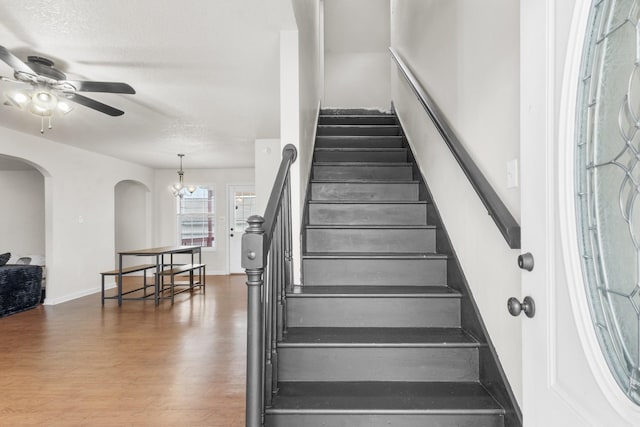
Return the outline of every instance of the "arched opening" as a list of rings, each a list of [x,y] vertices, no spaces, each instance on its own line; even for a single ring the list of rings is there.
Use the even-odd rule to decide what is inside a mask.
[[[139,182],[131,180],[124,180],[116,184],[114,189],[115,207],[115,247],[116,253],[115,266],[117,266],[118,260],[117,253],[126,250],[140,249],[151,245],[151,237],[150,202],[150,190],[143,184]],[[132,266],[136,261],[130,257],[123,262],[129,262]]]
[[[0,193],[6,202],[4,209],[0,210],[0,231],[1,241],[0,253],[11,252],[11,257],[8,263],[22,262],[45,266],[46,262],[46,239],[47,233],[45,185],[45,178],[46,172],[40,167],[24,159],[0,154]]]

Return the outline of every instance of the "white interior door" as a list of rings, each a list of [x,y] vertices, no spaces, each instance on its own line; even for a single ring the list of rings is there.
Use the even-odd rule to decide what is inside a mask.
[[[228,193],[229,219],[229,252],[229,270],[230,274],[245,273],[241,266],[241,239],[247,225],[246,219],[255,214],[256,202],[254,186],[240,185],[230,185]]]
[[[572,151],[575,135],[577,94],[579,85],[583,44],[592,3],[588,0],[521,0],[521,114],[522,250],[533,254],[535,262],[533,270],[522,272],[522,294],[519,299],[529,296],[535,301],[536,312],[534,317],[521,316],[523,328],[523,415],[525,427],[610,426],[640,426],[640,408],[629,400],[617,385],[606,365],[597,341],[581,277],[581,254],[577,246],[574,179]],[[625,0],[606,0],[597,2],[604,8]]]

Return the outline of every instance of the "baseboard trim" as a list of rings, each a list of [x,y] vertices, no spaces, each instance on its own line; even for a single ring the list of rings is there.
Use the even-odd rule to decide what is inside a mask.
[[[69,294],[65,295],[61,297],[55,298],[46,297],[43,305],[56,305],[73,300],[101,292],[100,286],[95,288],[91,288]],[[116,284],[112,284],[110,288],[107,287],[105,283],[105,289],[114,288]]]

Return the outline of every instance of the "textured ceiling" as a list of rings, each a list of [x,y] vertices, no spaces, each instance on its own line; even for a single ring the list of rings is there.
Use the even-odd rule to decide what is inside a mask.
[[[157,168],[172,168],[178,165],[177,153],[186,153],[184,168],[253,167],[255,138],[279,138],[279,32],[296,28],[290,0],[107,0],[0,0],[0,44],[24,61],[29,54],[48,57],[71,79],[127,82],[136,89],[137,95],[83,93],[126,112],[122,117],[111,117],[79,105],[65,117],[54,118],[53,128],[40,136],[40,121],[38,117],[0,103],[0,126]],[[13,77],[12,69],[0,61],[0,76]],[[15,88],[16,83],[0,82],[0,91]]]

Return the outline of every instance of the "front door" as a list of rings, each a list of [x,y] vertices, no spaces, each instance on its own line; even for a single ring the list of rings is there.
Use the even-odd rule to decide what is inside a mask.
[[[246,221],[251,215],[258,214],[255,211],[255,191],[254,186],[240,185],[231,185],[229,188],[229,199],[228,203],[229,209],[229,274],[244,274],[244,270],[241,267],[241,239],[247,225]]]
[[[525,427],[640,426],[640,409],[618,385],[599,346],[594,323],[599,329],[604,325],[592,320],[582,275],[583,260],[589,255],[580,248],[576,206],[584,195],[575,190],[576,177],[575,154],[580,108],[577,101],[586,76],[582,70],[583,50],[585,35],[594,33],[588,29],[593,6],[602,7],[601,13],[617,15],[602,21],[616,37],[621,36],[614,27],[628,23],[635,39],[638,11],[634,0],[521,0],[521,114],[522,250],[534,255],[534,270],[522,272],[522,298],[529,295],[535,302],[536,314],[531,319],[522,315],[523,335],[523,415]],[[586,95],[590,105],[603,95],[595,92]],[[618,41],[612,39],[610,47],[615,50]],[[597,43],[603,43],[602,37],[596,36]],[[612,132],[611,137],[618,137],[618,132]]]

